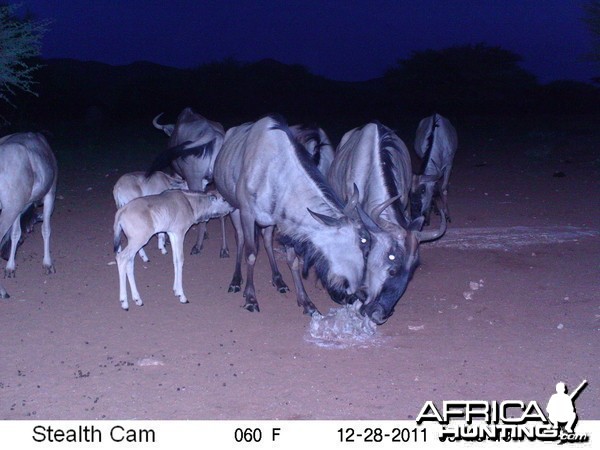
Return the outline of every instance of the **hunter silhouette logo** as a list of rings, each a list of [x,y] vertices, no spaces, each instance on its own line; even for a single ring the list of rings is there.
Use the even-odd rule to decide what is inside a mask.
[[[564,431],[569,434],[573,434],[575,424],[577,421],[577,416],[574,401],[579,394],[587,385],[587,380],[585,380],[570,394],[567,393],[567,386],[562,382],[556,383],[556,393],[552,395],[546,408],[548,414],[548,418],[555,428],[559,429],[561,424],[564,424]]]

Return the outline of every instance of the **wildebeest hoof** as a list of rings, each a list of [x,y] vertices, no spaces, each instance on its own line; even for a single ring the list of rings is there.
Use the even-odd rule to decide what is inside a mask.
[[[314,305],[306,305],[305,307],[304,305],[304,309],[303,313],[312,317],[313,315],[317,314],[320,316],[322,315]]]
[[[285,293],[289,292],[289,288],[286,284],[282,279],[278,279],[273,281],[273,284],[276,288],[279,293]]]
[[[4,278],[15,278],[15,270],[13,269],[5,269],[4,274]]]
[[[241,289],[242,288],[238,285],[230,285],[228,289],[228,292],[233,293],[239,292]]]
[[[0,292],[0,298],[5,299],[10,298],[10,295],[6,292]]]
[[[190,254],[193,255],[200,254],[202,250],[202,246],[198,247],[197,245],[194,245],[191,250]]]
[[[44,266],[46,276],[47,275],[56,273],[56,270],[54,266],[52,265],[48,266]]]
[[[280,274],[278,274],[273,277],[272,281],[273,287],[274,285],[279,293],[285,293],[289,291],[289,288],[283,280]]]
[[[247,310],[251,312],[261,312],[257,303],[246,303],[243,307]]]
[[[226,248],[220,250],[220,258],[229,258],[229,250]]]

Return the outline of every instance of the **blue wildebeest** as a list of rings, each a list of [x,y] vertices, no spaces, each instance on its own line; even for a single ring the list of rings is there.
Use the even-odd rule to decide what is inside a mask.
[[[157,156],[147,173],[149,175],[155,171],[164,169],[169,166],[187,182],[190,190],[201,192],[206,192],[207,185],[213,181],[213,171],[215,159],[223,144],[224,130],[220,123],[208,120],[188,107],[180,113],[175,124],[160,124],[158,120],[162,113],[153,119],[153,125],[169,136],[168,149]],[[196,254],[201,252],[203,242],[206,230],[206,222],[201,222],[198,227],[198,235],[197,242],[193,247],[191,253]],[[221,218],[222,242],[220,254],[222,258],[229,256],[225,233],[224,218]]]
[[[301,125],[293,125],[290,129],[295,139],[302,144],[311,156],[312,161],[323,176],[326,176],[334,156],[334,150],[325,132],[320,128]],[[275,227],[265,227],[261,229],[267,254],[272,272],[272,282],[279,292],[284,293],[289,290],[277,266],[273,251],[273,236]],[[236,287],[232,287],[230,291],[236,291]]]
[[[135,255],[148,241],[155,233],[166,232],[169,236],[172,247],[174,271],[173,292],[178,297],[181,303],[188,303],[187,298],[183,290],[182,275],[184,259],[183,250],[183,241],[186,233],[193,224],[202,221],[207,221],[212,218],[221,217],[231,212],[232,208],[216,193],[212,195],[189,191],[177,190],[168,190],[159,194],[139,197],[129,202],[116,212],[113,230],[114,234],[114,249],[117,254],[116,259],[118,267],[120,291],[120,304],[123,309],[128,310],[129,305],[127,297],[127,291],[126,280],[129,280],[132,297],[137,306],[142,306],[143,302],[137,289],[134,274],[134,265]],[[121,236],[122,232],[127,238],[127,246],[121,251]]]
[[[40,133],[18,133],[0,138],[0,236],[3,241],[10,236],[11,244],[9,257],[5,270],[5,276],[11,278],[15,272],[15,256],[17,245],[21,236],[21,214],[37,203],[43,202],[43,216],[42,233],[44,244],[43,266],[47,274],[55,272],[50,252],[50,240],[51,228],[50,219],[54,206],[58,170],[56,159],[47,141]],[[0,297],[5,299],[9,296],[4,287],[0,284]]]
[[[403,294],[418,264],[419,256],[419,243],[439,238],[445,231],[446,224],[444,220],[439,230],[425,232],[419,231],[422,226],[423,217],[411,221],[409,193],[411,180],[411,166],[409,153],[404,143],[393,131],[377,122],[372,122],[348,132],[344,135],[336,151],[336,155],[329,172],[328,179],[334,190],[344,199],[349,198],[357,185],[360,194],[359,203],[362,208],[375,222],[374,227],[381,232],[372,233],[372,248],[369,256],[385,262],[385,271],[377,266],[375,271],[368,267],[365,280],[366,297],[360,310],[378,324],[384,323],[393,313],[395,305]]]
[[[355,208],[358,200],[357,192],[345,207],[312,161],[310,155],[294,137],[282,118],[275,116],[268,116],[254,123],[247,123],[227,131],[223,147],[215,162],[215,183],[219,191],[235,209],[230,216],[236,229],[237,247],[236,267],[229,290],[239,291],[241,280],[241,257],[244,249],[247,266],[247,278],[244,293],[246,310],[259,311],[254,288],[253,275],[258,247],[256,227],[277,227],[280,239],[286,247],[286,257],[295,283],[298,304],[308,314],[318,311],[303,288],[299,257],[303,258],[303,276],[307,275],[310,268],[314,266],[318,277],[334,301],[341,303],[347,302],[361,289],[366,265],[383,265],[378,260],[367,259],[370,237],[365,225],[358,219],[350,218],[348,214]],[[366,221],[371,220],[364,214]]]
[[[415,151],[422,160],[419,172],[413,176],[411,193],[413,209],[413,214],[425,216],[425,224],[429,224],[432,199],[434,199],[437,209],[444,212],[448,221],[450,221],[447,200],[449,179],[455,154],[458,146],[458,140],[456,131],[449,120],[438,114],[435,114],[420,121],[415,138]]]
[[[117,209],[121,208],[132,200],[139,197],[159,194],[166,190],[173,189],[188,189],[188,185],[180,176],[174,177],[160,171],[155,172],[148,178],[143,171],[126,173],[118,179],[113,188],[113,196]],[[167,253],[165,246],[165,233],[158,233],[158,247],[163,255]],[[140,257],[144,262],[148,262],[149,260],[142,246],[138,253]]]

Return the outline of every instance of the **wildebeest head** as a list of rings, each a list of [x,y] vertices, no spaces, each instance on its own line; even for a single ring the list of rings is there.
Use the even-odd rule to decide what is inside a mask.
[[[358,204],[358,191],[356,190],[344,209],[342,217],[333,217],[308,210],[311,216],[325,227],[312,236],[312,242],[295,243],[296,252],[304,257],[303,276],[306,277],[311,266],[314,266],[318,277],[321,281],[331,297],[336,303],[343,304],[353,301],[363,284],[365,269],[365,265],[370,245],[370,236],[365,225],[359,220],[353,212]],[[340,246],[339,242],[345,242],[347,245]]]
[[[380,218],[380,213],[398,198],[394,197],[379,205],[373,212],[373,220],[369,223],[369,216],[363,217],[363,221],[367,226],[371,236],[371,244],[367,264],[365,280],[366,298],[360,310],[362,314],[366,315],[377,324],[382,324],[393,314],[395,306],[403,294],[419,262],[419,243],[437,239],[445,233],[446,227],[445,216],[442,211],[442,221],[439,229],[432,231],[420,231],[424,218],[420,217],[411,221],[406,228],[384,220]],[[361,217],[364,213],[359,210]]]

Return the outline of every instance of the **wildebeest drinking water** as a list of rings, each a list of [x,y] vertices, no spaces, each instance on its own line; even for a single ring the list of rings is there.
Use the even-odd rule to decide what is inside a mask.
[[[50,242],[51,226],[50,219],[54,206],[58,170],[56,159],[47,141],[41,134],[29,132],[9,135],[0,139],[0,235],[3,241],[8,238],[10,233],[11,245],[9,257],[5,270],[5,276],[10,278],[14,275],[16,267],[15,256],[17,245],[21,236],[21,215],[33,205],[43,201],[43,216],[42,233],[44,244],[43,266],[47,274],[55,272],[50,252]],[[0,283],[0,298],[10,297],[4,287]]]
[[[305,277],[312,266],[334,302],[343,303],[351,301],[363,287],[366,266],[384,280],[389,278],[382,260],[384,253],[376,248],[370,248],[370,236],[366,226],[374,225],[366,212],[358,218],[352,212],[358,201],[358,191],[353,195],[345,206],[310,159],[310,155],[294,137],[282,117],[268,116],[254,123],[248,123],[228,130],[223,147],[215,163],[215,184],[226,200],[236,209],[231,216],[236,229],[238,245],[236,265],[232,285],[241,284],[241,269],[242,245],[245,251],[248,272],[244,293],[246,310],[259,311],[252,277],[258,248],[256,228],[277,226],[281,241],[285,244],[287,260],[296,286],[298,305],[303,307],[305,313],[311,314],[317,310],[305,291],[301,281],[299,257],[303,258],[303,273]],[[380,233],[380,229],[373,229],[375,234]]]
[[[377,122],[373,122],[347,132],[342,138],[329,171],[328,179],[334,190],[344,199],[349,198],[357,185],[360,195],[359,205],[372,217],[374,224],[369,229],[373,237],[371,255],[381,261],[385,270],[382,273],[381,266],[369,266],[366,275],[366,296],[361,311],[378,324],[384,323],[393,313],[395,305],[403,294],[418,264],[420,242],[436,239],[444,234],[446,225],[443,219],[439,230],[424,232],[420,231],[424,219],[420,216],[414,220],[410,220],[410,205],[409,196],[411,180],[411,164],[408,150],[403,142],[392,130]],[[379,251],[380,255],[374,256]]]

